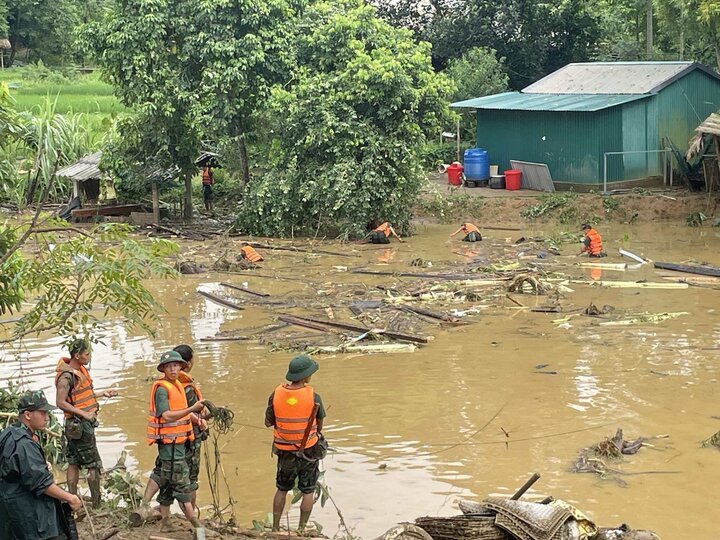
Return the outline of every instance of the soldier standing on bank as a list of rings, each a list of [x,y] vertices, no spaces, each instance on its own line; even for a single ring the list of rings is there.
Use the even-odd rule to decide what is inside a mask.
[[[20,398],[18,406],[18,422],[0,432],[0,539],[33,540],[53,540],[66,537],[67,531],[60,503],[67,503],[74,512],[83,506],[77,495],[67,492],[54,483],[46,458],[35,431],[45,429],[51,408],[42,391],[27,392]]]
[[[90,489],[93,507],[98,508],[101,499],[100,482],[101,460],[97,447],[95,433],[99,408],[91,377],[86,366],[90,363],[91,357],[88,342],[79,338],[69,345],[70,358],[61,358],[57,364],[55,382],[57,390],[56,404],[65,414],[66,459],[68,463],[67,476],[68,490],[76,495],[80,468],[88,469],[87,481]],[[106,390],[99,395],[105,397],[113,397],[117,395],[116,390]]]
[[[321,398],[309,384],[312,375],[319,369],[319,364],[306,355],[300,355],[291,360],[286,377],[290,384],[280,384],[270,396],[265,416],[265,425],[274,427],[273,453],[278,457],[276,480],[276,493],[273,500],[273,531],[279,531],[281,518],[285,506],[287,493],[293,489],[296,479],[299,490],[302,494],[298,530],[303,531],[311,514],[314,502],[314,494],[319,476],[319,465],[318,460],[324,457],[319,449],[324,443],[321,433],[326,414]]]

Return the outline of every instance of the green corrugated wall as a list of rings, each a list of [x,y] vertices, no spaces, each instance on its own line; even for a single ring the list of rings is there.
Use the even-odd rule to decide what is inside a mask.
[[[600,164],[597,149],[600,135],[594,113],[581,112],[522,111],[504,110],[477,110],[477,146],[488,151],[490,163],[499,165],[501,171],[510,168],[510,159],[547,163],[554,181],[580,183],[596,183]]]
[[[710,114],[720,109],[720,82],[699,70],[695,70],[663,89],[657,96],[594,112],[520,111],[514,110],[477,110],[477,146],[488,151],[491,164],[498,164],[501,171],[510,167],[509,159],[547,163],[554,181],[578,184],[599,185],[603,180],[603,156],[605,152],[640,150],[655,150],[664,148],[662,136],[669,137],[677,147],[685,150],[696,126]],[[638,155],[608,156],[608,181],[614,182],[662,175],[662,156],[658,154]]]
[[[676,146],[683,150],[688,149],[688,142],[694,133],[694,129],[712,113],[720,110],[720,82],[699,70],[695,70],[662,90],[654,99],[657,103],[658,119],[658,130],[656,139],[658,146],[663,136],[669,137]]]

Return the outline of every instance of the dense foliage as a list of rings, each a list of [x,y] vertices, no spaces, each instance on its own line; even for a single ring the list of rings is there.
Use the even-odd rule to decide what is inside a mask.
[[[402,229],[407,227],[413,202],[419,190],[423,172],[416,156],[428,133],[435,134],[443,121],[449,118],[447,103],[451,83],[443,76],[434,73],[430,61],[428,43],[414,44],[409,31],[395,29],[375,16],[375,10],[361,2],[349,0],[344,2],[316,3],[306,12],[300,24],[296,64],[292,86],[274,89],[270,115],[274,132],[270,172],[250,185],[238,220],[240,229],[256,234],[275,235],[310,234],[318,230],[353,235],[362,235],[370,221],[389,220]]]

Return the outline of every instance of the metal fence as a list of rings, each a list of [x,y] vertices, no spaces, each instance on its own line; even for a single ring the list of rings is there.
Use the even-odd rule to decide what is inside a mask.
[[[665,149],[609,152],[605,152],[603,158],[603,194],[608,193],[607,185],[608,183],[608,156],[623,156],[624,161],[626,156],[637,155],[644,155],[645,159],[645,166],[636,164],[632,167],[625,163],[617,168],[621,171],[620,178],[612,181],[628,180],[638,177],[637,173],[633,173],[624,178],[626,170],[644,170],[644,176],[654,176],[651,171],[656,170],[656,166],[651,166],[647,159],[650,154],[662,154],[662,168],[663,184],[668,185],[669,178],[669,185],[673,186],[672,151],[668,148]]]

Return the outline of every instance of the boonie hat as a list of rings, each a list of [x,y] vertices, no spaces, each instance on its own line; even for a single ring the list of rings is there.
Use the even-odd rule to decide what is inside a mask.
[[[48,402],[43,391],[38,390],[36,391],[29,391],[21,396],[18,402],[18,412],[21,413],[27,411],[50,411],[54,409]]]
[[[289,381],[294,382],[300,381],[315,373],[319,368],[319,364],[308,356],[306,355],[300,355],[295,357],[290,361],[288,371],[285,378]]]
[[[162,366],[168,363],[175,362],[182,363],[183,367],[187,366],[187,363],[181,355],[176,351],[172,350],[164,353],[161,355],[159,364],[157,366],[157,370],[163,372]]]

